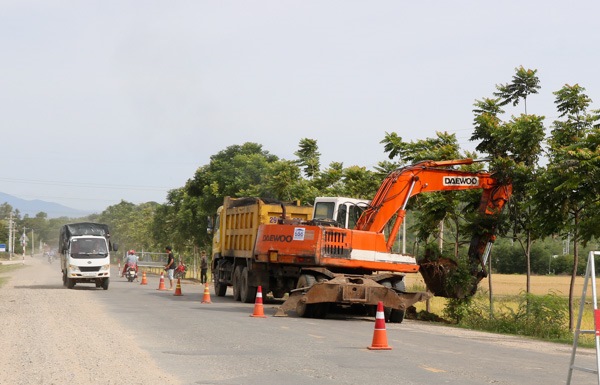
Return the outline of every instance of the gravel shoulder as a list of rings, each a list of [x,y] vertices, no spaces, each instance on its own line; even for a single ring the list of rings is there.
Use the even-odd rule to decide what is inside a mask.
[[[58,260],[51,265],[41,258],[25,257],[24,267],[10,272],[10,280],[0,288],[0,316],[1,343],[0,370],[2,383],[19,385],[40,384],[90,384],[94,383],[111,384],[180,384],[179,379],[161,369],[148,353],[138,347],[128,331],[104,312],[100,301],[95,300],[96,290],[67,290],[62,285]],[[65,306],[65,302],[73,305]]]

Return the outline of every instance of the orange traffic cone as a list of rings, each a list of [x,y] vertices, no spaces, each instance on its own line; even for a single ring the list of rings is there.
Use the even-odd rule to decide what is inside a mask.
[[[383,302],[379,301],[378,303],[374,331],[372,345],[367,348],[370,350],[391,350],[393,347],[388,346],[387,339]]]
[[[262,287],[258,285],[257,291],[254,309],[253,314],[249,315],[252,317],[256,317],[265,318],[267,317],[264,315],[263,305],[262,294]]]
[[[204,293],[203,298],[201,303],[205,303],[209,304],[212,303],[211,301],[209,289],[209,284],[207,283],[205,283]]]
[[[165,273],[161,272],[159,284],[159,288],[156,290],[160,290],[162,291],[167,290],[165,286],[164,275],[164,274]]]
[[[144,271],[142,275],[142,279],[140,285],[147,285],[147,279],[145,271]]]
[[[180,280],[178,277],[176,288],[174,295],[175,296],[181,296],[183,295],[181,289],[181,285]]]

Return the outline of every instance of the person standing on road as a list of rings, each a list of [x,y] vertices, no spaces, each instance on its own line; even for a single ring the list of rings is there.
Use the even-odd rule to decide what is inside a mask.
[[[201,283],[204,284],[207,282],[207,277],[208,263],[207,256],[205,251],[202,251],[201,254],[200,266],[201,272]]]
[[[175,262],[171,247],[167,246],[165,249],[167,254],[168,260],[167,258],[167,263],[165,266],[165,270],[167,271],[167,275],[170,283],[169,291],[173,289],[174,272],[175,268]]]

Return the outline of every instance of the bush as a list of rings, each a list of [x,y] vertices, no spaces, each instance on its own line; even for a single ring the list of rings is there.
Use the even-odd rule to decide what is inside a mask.
[[[567,339],[570,335],[567,324],[568,318],[568,303],[566,299],[559,297],[555,292],[541,296],[523,293],[517,296],[508,297],[496,300],[495,305],[498,310],[490,316],[489,303],[485,297],[477,296],[463,309],[455,305],[451,306],[449,312],[453,314],[459,325],[475,329],[501,333],[529,336],[544,339],[554,340]]]
[[[446,306],[443,311],[443,315],[449,320],[459,325],[463,320],[468,315],[470,311],[471,297],[461,299],[451,298],[448,299]]]

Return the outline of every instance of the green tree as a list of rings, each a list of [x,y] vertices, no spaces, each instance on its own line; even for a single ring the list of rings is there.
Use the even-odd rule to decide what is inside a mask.
[[[8,251],[9,239],[9,225],[8,225],[11,214],[13,210],[12,206],[5,202],[0,205],[0,242],[7,244],[7,249]]]
[[[254,143],[248,142],[241,145],[232,145],[212,156],[209,164],[198,168],[192,179],[186,185],[187,194],[192,197],[202,198],[198,201],[200,209],[205,213],[215,213],[217,209],[223,202],[225,196],[239,197],[250,191],[256,191],[266,180],[267,175],[265,173],[271,163],[278,161],[278,157],[262,149],[261,145]]]
[[[543,229],[546,235],[558,233],[566,237],[572,234],[573,244],[573,267],[569,295],[569,329],[573,329],[573,305],[574,287],[579,261],[579,244],[586,240],[582,237],[582,230],[591,226],[594,222],[590,215],[597,208],[600,189],[597,180],[593,176],[600,175],[600,166],[597,155],[597,145],[594,124],[598,119],[598,114],[587,112],[592,100],[583,93],[585,89],[577,85],[573,86],[565,85],[561,90],[554,92],[556,104],[562,119],[553,122],[548,153],[549,163],[539,179],[536,202],[540,209],[539,215],[544,218]]]
[[[455,134],[450,134],[446,132],[436,132],[435,138],[430,138],[408,142],[404,142],[395,132],[389,133],[386,132],[384,138],[380,143],[384,144],[384,150],[388,155],[389,159],[399,158],[399,165],[407,165],[426,160],[442,160],[457,159],[461,157],[457,140]]]
[[[311,181],[311,185],[317,193],[326,196],[340,196],[344,195],[344,170],[343,163],[339,162],[333,162],[315,178]]]
[[[539,78],[536,76],[537,70],[526,69],[522,66],[515,68],[516,73],[511,83],[497,85],[496,87],[498,91],[493,94],[500,99],[500,107],[510,103],[512,103],[514,107],[523,99],[525,110],[525,114],[527,114],[527,97],[531,94],[537,94],[540,87],[539,82]]]
[[[308,178],[312,178],[317,175],[320,171],[320,153],[318,152],[318,148],[317,141],[313,139],[304,138],[300,140],[299,148],[294,154],[299,158],[296,162],[299,166],[303,167],[303,171]]]
[[[151,230],[155,212],[158,206],[156,202],[151,202],[138,205],[122,200],[118,204],[107,207],[94,221],[107,224],[111,231],[111,238],[112,242],[119,244],[121,249],[150,250],[156,246],[153,241]]]
[[[513,116],[509,122],[503,122],[499,116],[505,112],[500,108],[509,103],[516,106],[522,98],[526,107],[526,99],[528,95],[537,93],[539,87],[539,80],[536,75],[537,70],[526,70],[521,66],[513,78],[512,83],[496,86],[498,92],[493,93],[498,99],[485,98],[474,103],[474,130],[471,140],[479,142],[476,148],[493,159],[494,167],[497,172],[497,178],[510,180],[513,187],[513,193],[509,207],[510,218],[513,230],[513,239],[520,243],[525,254],[527,277],[526,292],[530,293],[531,269],[531,247],[535,239],[539,237],[535,219],[537,218],[532,200],[532,196],[535,191],[535,177],[544,138],[543,116],[527,115],[525,106],[525,113],[517,117]],[[524,234],[524,240],[517,235]]]
[[[368,170],[364,167],[354,166],[343,169],[343,181],[344,185],[343,194],[340,195],[356,198],[370,199],[374,196],[381,182],[376,173]]]

